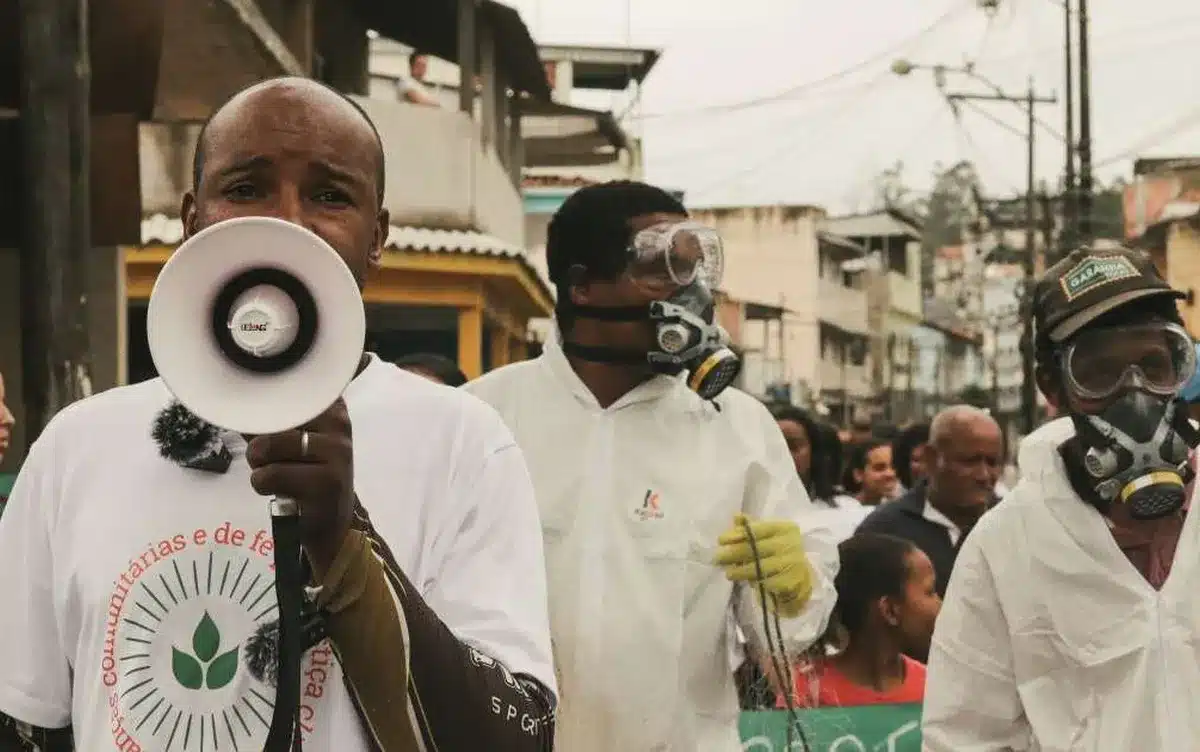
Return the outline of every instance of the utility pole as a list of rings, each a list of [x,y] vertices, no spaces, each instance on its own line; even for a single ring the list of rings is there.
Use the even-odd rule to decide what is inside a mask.
[[[1092,159],[1089,45],[1089,23],[1087,0],[1079,0],[1078,20],[1079,38],[1079,90],[1080,104],[1078,157],[1079,161],[1079,187],[1078,194],[1079,240],[1085,244],[1090,244],[1094,239],[1093,184]]]
[[[1011,96],[999,90],[991,94],[948,92],[944,95],[951,101],[1004,101],[1022,106],[1026,110],[1027,172],[1025,203],[1026,208],[1025,227],[1025,252],[1023,256],[1023,296],[1027,301],[1031,295],[1035,279],[1035,254],[1037,249],[1036,240],[1038,230],[1037,213],[1037,199],[1035,191],[1036,119],[1036,106],[1040,104],[1054,104],[1058,99],[1054,96],[1043,96],[1036,94],[1031,76],[1025,96]],[[1022,350],[1022,407],[1023,425],[1026,435],[1034,430],[1037,424],[1037,413],[1036,388],[1034,375],[1033,328],[1032,316],[1027,314],[1023,317],[1024,323]]]
[[[1068,254],[1076,243],[1078,238],[1079,196],[1076,183],[1075,127],[1074,116],[1075,101],[1074,92],[1074,67],[1073,63],[1074,49],[1072,28],[1074,23],[1072,0],[1062,0],[1065,16],[1065,39],[1064,50],[1065,72],[1065,128],[1064,132],[1065,142],[1064,199],[1062,206],[1063,226],[1061,256]]]
[[[23,213],[25,229],[20,258],[23,380],[28,437],[31,442],[60,408],[90,393],[89,354],[86,314],[86,262],[91,249],[89,191],[90,66],[87,0],[19,0],[22,83],[20,114],[26,202]]]

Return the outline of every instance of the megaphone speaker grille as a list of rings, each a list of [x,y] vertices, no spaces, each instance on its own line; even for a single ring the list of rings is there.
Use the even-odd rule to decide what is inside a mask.
[[[177,400],[203,420],[220,427],[246,434],[272,433],[304,425],[329,407],[343,392],[359,367],[365,340],[365,312],[358,284],[340,256],[319,237],[302,227],[278,219],[254,217],[228,220],[208,227],[182,244],[171,256],[157,278],[147,310],[147,335],[150,353],[161,378]]]
[[[233,363],[250,371],[266,374],[281,372],[296,365],[309,353],[316,339],[318,325],[317,306],[312,294],[302,282],[283,269],[260,267],[242,272],[225,285],[213,302],[211,318],[212,333],[221,352]],[[271,310],[274,306],[264,305],[254,306],[254,292],[279,291],[285,298],[284,305],[291,304],[294,308],[294,316],[287,316]],[[271,335],[286,337],[287,343],[276,352],[272,346]],[[262,342],[261,348],[255,346],[255,338]],[[280,319],[293,319],[285,324]],[[251,299],[239,306],[247,298]]]

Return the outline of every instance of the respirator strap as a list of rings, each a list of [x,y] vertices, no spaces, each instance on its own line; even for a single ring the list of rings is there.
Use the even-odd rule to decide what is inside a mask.
[[[649,306],[645,305],[623,306],[593,306],[570,303],[565,305],[559,304],[565,313],[572,317],[614,322],[635,322],[649,320]]]
[[[621,349],[601,346],[591,346],[568,342],[562,342],[562,349],[565,354],[591,362],[622,365],[646,365],[648,361],[645,353],[639,353]]]
[[[1194,426],[1189,418],[1188,409],[1188,404],[1182,400],[1176,401],[1176,409],[1173,418],[1173,424],[1172,426],[1178,435],[1190,448],[1195,449],[1200,445],[1200,431]]]

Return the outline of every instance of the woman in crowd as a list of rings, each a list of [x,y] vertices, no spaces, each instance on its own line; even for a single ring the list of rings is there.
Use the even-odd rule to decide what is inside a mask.
[[[936,591],[936,579],[931,560],[913,544],[893,536],[866,533],[853,536],[839,545],[841,564],[835,582],[839,599],[825,639],[827,655],[796,665],[793,676],[793,707],[840,707],[921,702],[924,694],[925,666],[908,657],[907,653],[927,654],[941,600]],[[779,697],[777,707],[786,707],[785,698]]]
[[[916,423],[901,431],[893,443],[893,448],[895,471],[901,485],[899,490],[901,494],[905,491],[914,487],[925,478],[924,455],[930,438],[930,423]]]
[[[853,497],[842,492],[837,483],[841,470],[843,450],[835,429],[814,419],[806,410],[787,404],[773,407],[772,412],[791,453],[796,470],[816,508],[806,516],[804,523],[809,527],[823,527],[834,531],[837,543],[848,538],[870,510]]]
[[[844,480],[845,487],[860,503],[869,507],[873,507],[896,498],[899,492],[899,486],[893,464],[893,453],[891,444],[885,441],[874,439],[854,445],[850,452]]]

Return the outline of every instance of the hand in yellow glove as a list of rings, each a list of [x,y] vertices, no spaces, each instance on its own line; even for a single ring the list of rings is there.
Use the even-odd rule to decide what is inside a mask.
[[[743,515],[736,515],[733,527],[719,537],[715,563],[723,568],[728,580],[756,585],[761,583],[771,596],[776,611],[782,616],[790,618],[799,615],[812,595],[814,580],[814,573],[805,552],[801,530],[794,522],[781,520],[750,521]],[[754,553],[746,528],[747,521],[754,538],[760,563],[756,568]]]

